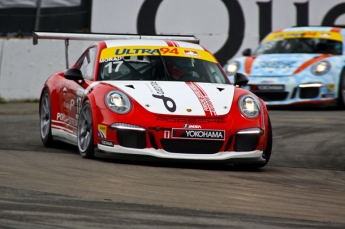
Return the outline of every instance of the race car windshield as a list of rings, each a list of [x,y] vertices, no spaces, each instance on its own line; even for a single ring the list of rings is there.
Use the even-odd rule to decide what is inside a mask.
[[[99,76],[98,80],[102,81],[111,80],[144,80],[167,81],[178,81],[201,82],[229,84],[227,77],[216,63],[209,61],[196,58],[183,57],[150,55],[146,56],[124,56],[115,60],[106,61],[99,63]]]
[[[317,38],[291,38],[289,39],[271,40],[266,42],[262,42],[259,46],[254,52],[254,55],[263,54],[289,53],[293,53],[316,54],[329,54],[342,55],[342,42],[334,40]]]

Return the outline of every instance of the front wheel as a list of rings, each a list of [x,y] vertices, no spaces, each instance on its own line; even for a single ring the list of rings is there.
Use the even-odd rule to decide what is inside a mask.
[[[268,117],[268,130],[267,130],[268,132],[266,148],[263,153],[263,158],[266,159],[266,160],[265,165],[264,163],[261,167],[265,166],[269,161],[271,156],[273,141],[273,136],[271,122],[269,116]]]
[[[93,158],[94,156],[94,145],[93,130],[92,113],[91,106],[89,102],[90,101],[86,101],[81,110],[78,121],[78,127],[77,134],[78,148],[80,155],[85,158]]]
[[[271,122],[269,116],[268,117],[268,123],[267,136],[266,147],[263,153],[262,157],[266,160],[264,163],[246,164],[236,164],[234,165],[236,168],[245,169],[251,170],[261,168],[265,166],[266,166],[270,159],[272,150],[273,140],[273,136]]]

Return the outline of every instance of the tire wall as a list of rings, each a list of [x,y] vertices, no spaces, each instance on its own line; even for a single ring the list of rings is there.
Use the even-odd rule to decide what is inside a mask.
[[[89,15],[83,14],[84,20],[79,21],[79,29],[96,33],[165,34],[193,34],[201,40],[201,44],[214,53],[222,65],[230,59],[241,55],[242,50],[249,48],[255,49],[257,45],[269,32],[296,25],[317,25],[340,26],[345,25],[345,4],[343,0],[328,0],[326,5],[324,0],[291,0],[287,1],[277,0],[160,0],[130,0],[130,5],[128,0],[99,0],[87,1],[80,1],[90,7],[85,9]],[[53,72],[65,69],[64,41],[40,40],[37,45],[33,46],[31,37],[24,38],[6,38],[0,39],[0,98],[7,101],[18,100],[28,100],[38,99],[42,87],[45,81]],[[93,42],[81,41],[70,41],[69,52],[69,65],[71,66],[85,48]],[[43,22],[45,32],[49,30],[49,25],[58,26],[57,23],[51,24]],[[71,32],[70,26],[65,28],[59,27],[59,31]],[[26,30],[31,26],[25,25]],[[0,2],[0,16],[2,11]],[[22,33],[29,32],[24,29]],[[6,31],[11,31],[8,27]]]

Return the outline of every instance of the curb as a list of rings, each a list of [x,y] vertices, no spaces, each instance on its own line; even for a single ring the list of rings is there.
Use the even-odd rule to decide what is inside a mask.
[[[21,115],[38,114],[39,112],[39,103],[27,102],[29,103],[21,102],[12,102],[8,103],[0,104],[0,115]]]

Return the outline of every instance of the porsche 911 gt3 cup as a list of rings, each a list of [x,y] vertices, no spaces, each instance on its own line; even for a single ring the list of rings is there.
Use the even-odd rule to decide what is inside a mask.
[[[344,40],[345,30],[340,28],[330,27],[294,27],[273,32],[264,38],[256,50],[252,53],[250,48],[243,51],[244,57],[240,57],[229,61],[224,67],[224,69],[230,78],[236,72],[246,73],[250,81],[246,88],[254,93],[265,101],[266,105],[287,105],[310,104],[329,106],[337,105],[340,109],[345,107],[345,73],[344,68],[345,64],[344,45]]]
[[[98,155],[135,155],[170,160],[217,162],[257,168],[265,166],[270,158],[272,146],[272,129],[266,107],[263,101],[252,93],[240,87],[248,83],[248,79],[244,74],[236,73],[234,84],[231,83],[222,68],[212,54],[200,45],[198,40],[193,36],[110,35],[100,34],[68,34],[35,32],[34,43],[39,39],[88,40],[98,40],[86,49],[72,67],[53,74],[47,80],[43,86],[40,101],[40,134],[43,144],[48,147],[54,146],[56,141],[63,141],[77,146],[80,154],[85,158],[91,158]]]

